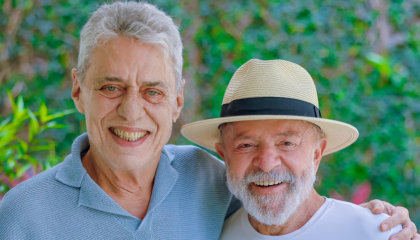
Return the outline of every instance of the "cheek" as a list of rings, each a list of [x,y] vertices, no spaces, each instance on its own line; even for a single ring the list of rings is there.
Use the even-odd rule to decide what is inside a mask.
[[[309,159],[311,158],[307,156],[307,153],[297,152],[290,152],[282,159],[282,163],[296,176],[301,176],[303,172],[307,171],[308,168],[311,164],[312,159]]]
[[[98,114],[103,116],[108,115],[108,113],[113,111],[117,111],[118,108],[120,103],[119,104],[119,99],[110,99],[103,97],[97,101],[96,104],[96,108],[94,111],[98,112]]]
[[[248,172],[253,169],[252,160],[242,156],[240,157],[234,157],[232,156],[228,158],[230,160],[227,160],[227,164],[229,164],[229,171],[233,174],[240,179],[242,179],[245,175]]]
[[[145,103],[144,108],[148,116],[156,123],[163,126],[169,124],[170,126],[172,120],[171,116],[172,112],[169,104],[165,103],[157,104]]]
[[[119,105],[119,99],[109,99],[105,97],[100,94],[93,94],[93,96],[90,100],[87,105],[87,107],[90,117],[96,121],[102,121],[104,117],[108,116],[111,112],[116,111]]]

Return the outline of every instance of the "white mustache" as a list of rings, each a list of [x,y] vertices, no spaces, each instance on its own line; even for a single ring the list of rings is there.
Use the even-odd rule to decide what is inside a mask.
[[[248,184],[255,182],[264,181],[270,181],[287,182],[291,184],[294,184],[297,180],[296,176],[294,175],[289,171],[285,169],[280,170],[280,171],[276,169],[277,170],[272,170],[269,172],[265,172],[261,170],[254,171],[246,174],[245,176],[242,180],[243,183]]]

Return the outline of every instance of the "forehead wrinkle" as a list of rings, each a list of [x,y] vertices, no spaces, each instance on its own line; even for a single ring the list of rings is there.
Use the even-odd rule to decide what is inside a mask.
[[[297,136],[302,135],[298,132],[290,131],[286,131],[279,133],[278,136],[287,136],[285,137],[290,136],[292,136],[299,135]]]
[[[236,140],[243,140],[252,139],[255,137],[248,135],[246,134],[248,133],[242,132],[240,133],[235,135],[233,139]],[[292,136],[304,136],[301,133],[292,131],[285,131],[278,134],[276,135],[279,136],[287,136],[285,137]],[[306,129],[305,133],[307,131]]]

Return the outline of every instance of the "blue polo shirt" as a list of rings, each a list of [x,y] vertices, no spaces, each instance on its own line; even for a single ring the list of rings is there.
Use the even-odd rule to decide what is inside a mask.
[[[62,163],[27,180],[9,191],[0,203],[0,239],[218,239],[225,219],[238,209],[242,205],[228,190],[225,184],[226,178],[224,163],[201,149],[193,146],[182,146],[166,145],[163,149],[160,161],[157,168],[151,200],[146,216],[141,220],[133,216],[122,208],[97,185],[88,175],[81,162],[81,154],[89,149],[88,134],[83,134],[73,142],[71,153]]]

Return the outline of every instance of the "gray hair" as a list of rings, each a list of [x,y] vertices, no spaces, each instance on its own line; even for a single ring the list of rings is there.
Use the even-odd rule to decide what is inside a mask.
[[[91,62],[91,56],[96,47],[110,40],[123,36],[138,40],[141,42],[159,47],[163,52],[166,59],[170,57],[175,76],[177,93],[180,89],[182,80],[182,64],[183,66],[182,51],[183,48],[180,34],[177,27],[171,18],[162,11],[150,4],[142,2],[117,2],[110,4],[104,4],[94,12],[81,31],[79,56],[78,61],[78,72],[81,83],[85,76],[87,70]]]

